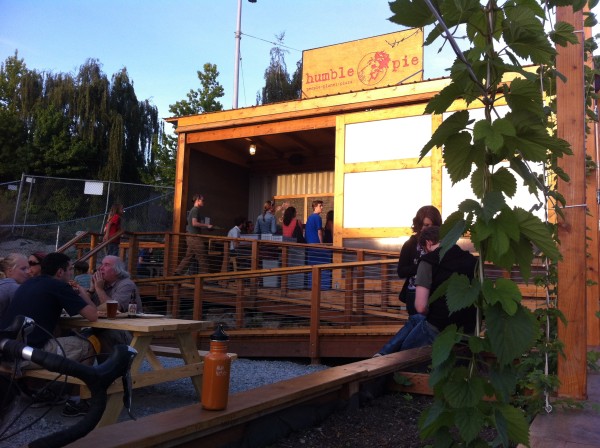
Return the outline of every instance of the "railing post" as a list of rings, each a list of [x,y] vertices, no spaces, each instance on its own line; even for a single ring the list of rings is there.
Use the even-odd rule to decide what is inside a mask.
[[[171,253],[173,240],[171,233],[165,233],[164,239],[163,260],[163,270],[164,276],[170,276],[172,273],[171,265],[173,264],[172,261],[173,258]]]
[[[356,270],[356,316],[359,322],[363,322],[365,315],[365,270],[363,266],[359,266]],[[357,261],[362,262],[364,261],[364,251],[360,249],[357,253]]]
[[[310,320],[309,351],[309,355],[311,360],[311,364],[317,364],[320,358],[319,339],[320,316],[321,294],[321,280],[320,275],[321,273],[318,265],[314,265],[312,268],[312,280],[311,299]]]
[[[201,320],[202,318],[203,298],[204,292],[203,288],[204,284],[204,278],[200,276],[196,276],[194,280],[194,295],[193,316],[193,320]]]
[[[344,312],[346,324],[346,328],[348,328],[355,322],[355,317],[353,311],[353,297],[354,293],[353,289],[354,277],[354,268],[350,267],[345,269],[344,301]]]
[[[127,270],[133,278],[137,277],[137,263],[139,248],[139,241],[137,236],[134,232],[133,234],[129,234],[129,256],[127,260]]]

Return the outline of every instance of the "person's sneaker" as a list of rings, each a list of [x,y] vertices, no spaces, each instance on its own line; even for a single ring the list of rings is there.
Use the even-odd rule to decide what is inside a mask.
[[[84,416],[88,413],[90,408],[89,403],[85,400],[81,400],[77,402],[73,400],[68,400],[66,403],[64,408],[62,412],[62,416],[69,417],[73,417]]]
[[[68,396],[66,395],[60,395],[52,390],[48,389],[43,389],[39,391],[32,394],[33,403],[31,404],[31,408],[40,408],[44,407],[60,405],[64,404],[67,400]]]

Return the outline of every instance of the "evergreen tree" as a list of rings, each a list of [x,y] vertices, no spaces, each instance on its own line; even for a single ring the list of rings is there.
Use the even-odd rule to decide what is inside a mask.
[[[88,59],[75,75],[43,73],[28,69],[24,61],[16,53],[0,65],[0,181],[13,180],[23,172],[42,175],[136,182],[140,180],[140,174],[148,170],[147,163],[152,161],[151,147],[163,139],[163,125],[158,121],[158,110],[147,101],[138,101],[131,81],[125,68],[113,75],[111,83],[102,71],[101,63],[94,59]]]
[[[182,100],[170,105],[169,111],[176,116],[180,116],[191,115],[223,110],[223,106],[217,99],[224,96],[224,90],[217,80],[219,73],[215,64],[205,63],[203,67],[203,71],[198,71],[197,75],[201,85],[201,89],[193,90],[191,88],[187,95],[187,100]]]
[[[285,35],[284,32],[276,36],[277,45],[270,50],[270,63],[264,73],[265,85],[262,89],[262,93],[257,93],[257,104],[267,104],[299,98],[295,92],[296,86],[292,86],[292,82],[289,75],[285,61],[285,54],[289,51],[282,48]],[[294,76],[297,77],[297,71]]]
[[[217,99],[224,96],[224,89],[217,80],[219,73],[215,64],[205,63],[202,71],[198,71],[197,75],[202,87],[196,90],[189,89],[187,98],[170,105],[168,110],[175,116],[183,116],[223,110],[223,106]],[[149,164],[150,171],[143,177],[147,183],[174,186],[175,180],[177,145],[177,137],[165,134],[161,141],[154,141],[152,145],[152,158]]]

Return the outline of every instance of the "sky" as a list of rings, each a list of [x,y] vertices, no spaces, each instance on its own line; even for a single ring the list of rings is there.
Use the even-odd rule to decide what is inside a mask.
[[[218,80],[225,90],[225,96],[220,100],[225,109],[231,109],[234,89],[235,35],[239,0],[0,0],[0,63],[17,51],[28,68],[56,73],[77,73],[80,66],[89,58],[98,59],[108,79],[125,67],[134,86],[138,100],[148,100],[158,108],[160,118],[170,117],[169,105],[185,98],[189,90],[201,88],[196,72],[206,63],[216,64],[220,74]],[[264,73],[269,64],[269,53],[275,42],[275,36],[285,32],[284,44],[288,47],[285,61],[291,76],[295,70],[296,62],[302,58],[302,51],[398,31],[404,29],[388,20],[391,15],[387,0],[258,0],[254,3],[242,0],[240,65],[238,107],[255,106],[257,93],[264,85]],[[426,49],[424,60],[424,79],[442,77],[454,58],[447,45],[438,55],[439,45]]]
[[[29,69],[75,74],[89,57],[99,60],[108,79],[125,66],[134,85],[138,100],[148,99],[158,108],[160,118],[169,117],[169,105],[185,98],[190,89],[201,88],[196,73],[208,62],[216,65],[219,72],[218,80],[225,90],[225,96],[220,100],[226,110],[232,108],[234,84],[235,40],[238,0],[0,0],[0,62],[4,61],[17,50]],[[242,0],[240,65],[238,107],[255,106],[257,93],[264,85],[264,73],[269,64],[269,53],[275,42],[275,36],[285,32],[284,44],[289,48],[285,60],[291,76],[295,70],[297,61],[303,57],[301,51],[398,31],[404,29],[388,20],[391,15],[387,0],[258,0],[255,4]],[[443,68],[451,62],[450,53],[446,59],[434,56],[425,58],[425,79],[444,75]]]

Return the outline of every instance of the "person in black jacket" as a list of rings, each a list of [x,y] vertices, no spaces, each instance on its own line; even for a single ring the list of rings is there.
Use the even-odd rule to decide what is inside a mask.
[[[408,322],[404,326],[375,356],[382,355],[432,344],[437,335],[449,325],[455,324],[466,333],[472,333],[475,327],[476,310],[473,306],[450,313],[447,304],[446,297],[441,297],[429,304],[429,298],[436,289],[454,273],[465,275],[472,281],[477,263],[477,258],[457,245],[452,246],[440,260],[439,227],[431,226],[422,230],[419,239],[419,244],[427,253],[420,258],[417,273],[415,277],[415,306],[416,314],[411,315]]]
[[[417,267],[420,257],[425,254],[424,249],[418,244],[419,235],[422,229],[432,226],[441,226],[442,222],[441,214],[437,208],[431,205],[427,205],[420,208],[413,219],[413,223],[411,227],[414,233],[403,245],[401,249],[397,270],[399,278],[406,279],[399,295],[400,301],[406,304],[409,315],[417,313],[414,307],[415,290],[416,288],[414,282],[417,271]]]

